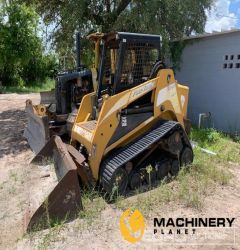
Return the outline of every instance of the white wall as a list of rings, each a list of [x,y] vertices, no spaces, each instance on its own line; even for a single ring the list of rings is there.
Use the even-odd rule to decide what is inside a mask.
[[[238,55],[240,55],[240,32],[236,33],[228,34],[198,39],[191,40],[191,44],[187,45],[183,51],[182,58],[181,68],[180,72],[176,72],[176,79],[181,83],[188,85],[190,88],[188,115],[192,122],[196,124],[198,120],[198,114],[204,112],[212,112],[214,127],[227,132],[240,132],[240,68],[236,68],[236,63],[240,63],[240,59],[238,59]],[[229,63],[233,63],[233,68],[223,69],[225,62],[229,67]],[[234,60],[225,60],[225,55],[229,56],[234,55]]]

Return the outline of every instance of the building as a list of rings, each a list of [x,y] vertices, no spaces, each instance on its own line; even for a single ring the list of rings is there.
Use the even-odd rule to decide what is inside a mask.
[[[183,83],[190,87],[189,106],[188,115],[194,124],[198,123],[200,113],[211,112],[212,126],[219,130],[231,133],[240,133],[240,30],[228,30],[230,31],[207,33],[186,38],[187,44],[183,51],[180,67],[180,71],[176,71],[176,78],[181,83]]]

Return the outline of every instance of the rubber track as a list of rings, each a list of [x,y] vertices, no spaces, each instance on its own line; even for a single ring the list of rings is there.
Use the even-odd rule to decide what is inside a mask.
[[[158,141],[171,131],[171,130],[176,129],[180,129],[183,131],[182,127],[179,122],[171,121],[161,121],[158,126],[153,129],[149,132],[136,139],[136,140],[122,148],[113,153],[112,155],[105,159],[101,165],[101,182],[105,190],[109,193],[111,193],[112,184],[111,183],[112,178],[116,169],[122,166],[140,154],[150,146]],[[184,141],[188,144],[190,144],[187,137],[184,132]]]

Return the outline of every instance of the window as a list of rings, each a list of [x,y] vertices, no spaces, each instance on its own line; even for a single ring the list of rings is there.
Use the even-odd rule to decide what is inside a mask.
[[[234,69],[232,68],[240,69],[240,58],[240,54],[235,54],[237,55],[225,55],[224,58],[225,60],[223,64],[223,69]],[[239,61],[235,63],[234,60],[234,59],[237,60],[239,60]],[[229,61],[230,60],[232,61]]]
[[[143,82],[147,80],[150,75],[152,69],[152,65],[154,65],[158,58],[158,50],[154,48],[151,44],[148,44],[132,42],[127,45],[127,50],[126,48],[122,69],[121,79],[121,83],[122,85],[126,85],[126,83],[131,84],[138,84]]]

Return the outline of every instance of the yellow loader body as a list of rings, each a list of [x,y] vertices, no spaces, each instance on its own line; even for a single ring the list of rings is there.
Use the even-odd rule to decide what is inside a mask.
[[[98,180],[100,162],[103,157],[112,150],[125,144],[137,137],[146,131],[155,123],[160,119],[178,121],[184,128],[184,118],[187,114],[188,98],[189,88],[180,84],[175,80],[173,71],[169,69],[164,69],[159,72],[157,77],[146,82],[132,89],[127,90],[112,97],[104,96],[101,111],[98,120],[88,121],[93,107],[90,105],[92,104],[91,99],[94,95],[94,93],[89,94],[84,97],[78,112],[72,131],[72,142],[77,141],[84,144],[89,154],[89,162],[94,178]],[[109,142],[117,128],[119,124],[119,113],[131,103],[149,92],[152,92],[152,101],[154,104],[154,111],[152,116],[128,133],[124,135],[115,142],[109,145]]]

